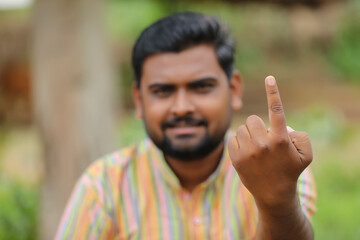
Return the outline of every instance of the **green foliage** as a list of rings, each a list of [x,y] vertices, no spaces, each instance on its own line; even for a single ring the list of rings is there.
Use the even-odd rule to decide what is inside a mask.
[[[360,1],[353,1],[353,4],[351,5],[351,9],[342,23],[340,32],[336,37],[330,49],[329,54],[329,59],[332,64],[341,75],[351,80],[360,84]]]
[[[107,26],[109,29],[111,35],[115,37],[120,37],[122,41],[128,41],[133,42],[144,28],[156,20],[165,15],[164,11],[161,4],[157,1],[110,1],[107,5],[106,13],[107,19]]]
[[[1,179],[0,184],[0,239],[13,240],[31,240],[36,239],[37,223],[38,195],[36,189],[23,186],[23,185]]]
[[[318,211],[314,217],[314,227],[316,235],[316,239],[324,239],[331,240],[344,239],[353,240],[360,239],[360,230],[357,219],[360,214],[359,203],[360,205],[360,189],[358,185],[360,178],[360,166],[352,163],[346,159],[343,148],[339,148],[335,146],[328,146],[327,152],[322,154],[321,159],[315,159],[315,161],[322,161],[316,165],[315,177],[318,191],[317,207]]]
[[[325,145],[338,140],[346,136],[347,131],[341,113],[335,111],[326,106],[320,105],[314,105],[308,109],[292,113],[287,120],[288,124],[298,131],[306,131],[309,135],[312,140],[318,145],[320,144]]]
[[[122,118],[118,125],[117,138],[118,145],[122,146],[126,146],[134,143],[144,138],[146,135],[142,120],[139,119],[135,117],[135,113],[132,111],[130,111],[125,114],[123,114]]]
[[[3,18],[12,19],[20,19],[18,18],[24,19],[28,19],[31,13],[31,7],[29,8],[12,9],[8,10],[0,10],[0,18],[5,17]]]

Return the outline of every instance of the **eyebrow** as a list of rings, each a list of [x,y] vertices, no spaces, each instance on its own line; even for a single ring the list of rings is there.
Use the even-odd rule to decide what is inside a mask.
[[[216,83],[217,81],[217,79],[213,77],[207,77],[199,79],[193,81],[188,84],[188,86],[191,86],[189,87],[195,86],[199,84],[206,83]]]
[[[171,84],[155,83],[150,85],[149,85],[148,89],[149,87],[149,91],[150,90],[158,88],[170,88],[175,86],[172,84]]]
[[[217,81],[217,79],[213,77],[206,77],[204,78],[198,79],[191,82],[187,84],[190,87],[195,86],[202,83],[211,83],[209,82],[216,83]],[[148,89],[151,90],[157,88],[169,88],[174,87],[174,84],[160,83],[154,83],[150,85],[149,85]]]

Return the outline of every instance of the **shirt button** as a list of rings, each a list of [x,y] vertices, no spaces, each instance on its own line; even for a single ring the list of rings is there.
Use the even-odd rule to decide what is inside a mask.
[[[185,194],[184,194],[183,198],[186,200],[190,200],[191,198],[191,194],[187,193]]]
[[[194,217],[193,220],[193,224],[196,225],[202,224],[201,223],[201,218],[197,217]]]

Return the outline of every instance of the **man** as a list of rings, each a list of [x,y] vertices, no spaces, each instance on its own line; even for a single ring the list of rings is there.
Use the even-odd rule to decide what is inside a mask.
[[[286,126],[283,109],[275,78],[270,76],[265,79],[269,111],[270,129],[266,128],[264,123],[258,116],[250,116],[244,125],[238,127],[236,134],[226,133],[229,127],[233,111],[241,109],[242,84],[240,74],[233,69],[234,47],[227,31],[216,19],[198,13],[186,12],[172,15],[160,20],[144,30],[135,45],[132,59],[136,82],[133,88],[133,93],[137,116],[143,120],[149,138],[134,145],[108,155],[92,164],[79,180],[62,219],[56,239],[292,239],[313,239],[313,234],[310,219],[314,211],[315,192],[311,174],[306,168],[312,160],[311,144],[306,133],[294,131]]]

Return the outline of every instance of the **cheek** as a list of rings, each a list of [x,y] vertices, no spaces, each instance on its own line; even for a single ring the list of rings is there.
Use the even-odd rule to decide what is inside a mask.
[[[148,99],[144,101],[143,106],[143,112],[145,120],[147,125],[153,129],[160,129],[161,131],[161,123],[166,119],[166,115],[168,111],[168,107],[166,106],[167,104],[152,101]]]
[[[214,130],[214,128],[218,128],[220,126],[218,125],[223,125],[228,124],[230,116],[231,116],[231,109],[229,97],[225,95],[221,96],[213,96],[206,99],[202,99],[204,100],[199,103],[203,103],[197,106],[201,114],[208,122],[210,130]]]

